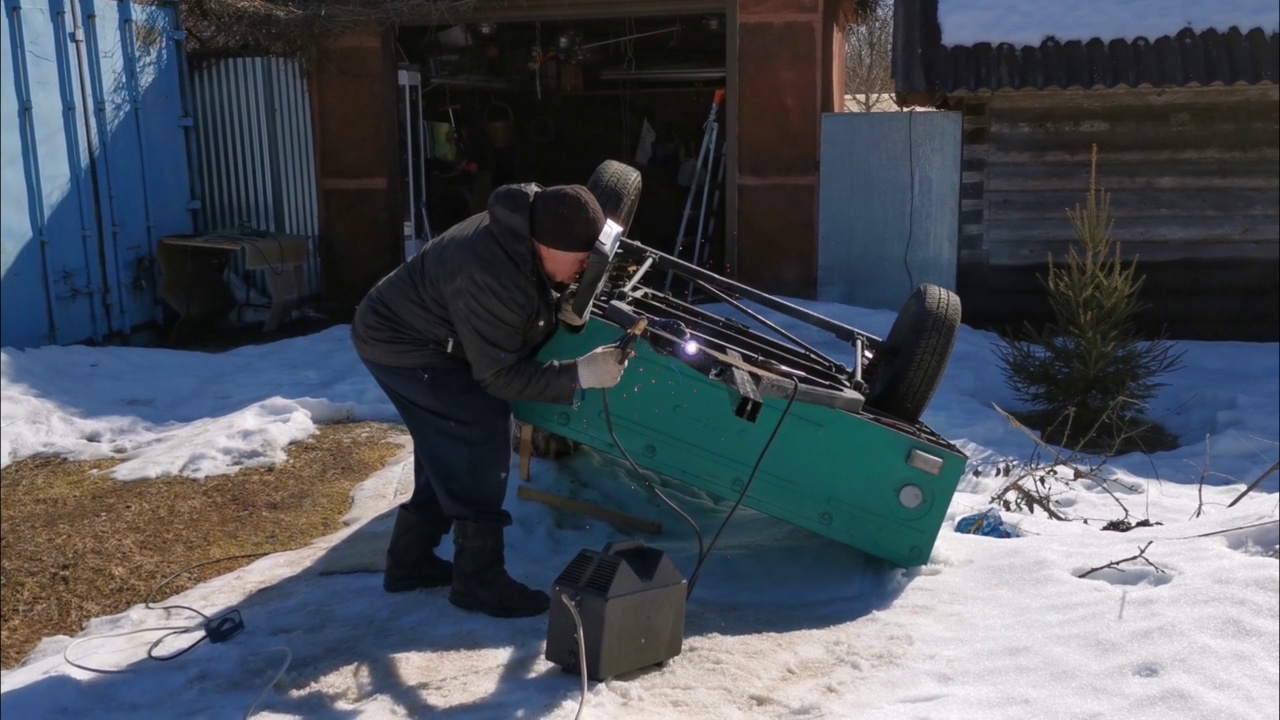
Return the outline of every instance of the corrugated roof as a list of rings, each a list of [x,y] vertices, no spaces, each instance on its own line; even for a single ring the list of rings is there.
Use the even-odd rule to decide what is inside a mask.
[[[1079,41],[1060,42],[1050,38],[1037,47],[1016,48],[1006,43],[995,47],[985,43],[969,47],[939,47],[934,66],[935,89],[945,92],[1008,89],[1147,87],[1276,83],[1280,70],[1277,33],[1268,37],[1260,28],[1244,33],[1234,27],[1224,34],[1212,29],[1198,34],[1191,30],[1149,41],[1143,37],[1132,41],[1092,39],[1086,43]]]
[[[895,11],[894,73],[897,92],[908,101],[926,95],[1011,89],[1096,89],[1122,87],[1174,87],[1249,84],[1274,84],[1280,81],[1280,35],[1257,28],[1245,30],[1233,27],[1224,33],[1212,29],[1199,32],[1188,30],[1154,39],[1066,41],[1048,38],[1038,46],[1016,47],[1010,44],[947,47],[940,42],[936,0],[897,0]]]

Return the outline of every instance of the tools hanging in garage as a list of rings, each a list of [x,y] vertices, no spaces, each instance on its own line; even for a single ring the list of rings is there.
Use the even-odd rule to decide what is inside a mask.
[[[425,183],[417,176],[409,195],[426,186],[431,232],[437,232],[481,210],[490,189],[508,182],[536,181],[545,185],[574,182],[606,158],[632,161],[644,172],[650,193],[637,215],[637,228],[670,251],[689,195],[695,196],[684,212],[682,256],[710,269],[719,260],[722,244],[721,176],[728,182],[721,157],[725,124],[717,97],[714,135],[703,139],[711,96],[724,86],[727,47],[722,18],[709,20],[698,13],[678,13],[668,16],[589,18],[559,12],[522,21],[457,23],[401,27],[395,35],[401,66],[420,72],[424,143],[412,143],[427,150]],[[660,273],[651,280],[660,286],[664,279]]]
[[[400,164],[402,169],[401,180],[405,187],[403,214],[403,229],[404,259],[410,258],[433,237],[427,206],[428,187],[427,182],[430,139],[427,122],[423,115],[421,74],[415,67],[403,66],[398,69],[398,120],[402,155]]]
[[[719,124],[718,115],[724,101],[726,92],[723,88],[715,92],[708,117],[704,123],[704,131],[700,147],[689,182],[689,191],[672,255],[679,258],[687,237],[686,233],[695,198],[699,198],[697,224],[695,229],[691,263],[700,266],[706,262],[710,249],[710,242],[704,247],[704,239],[709,240],[721,192],[724,174],[724,155],[723,142],[719,135]],[[664,292],[670,293],[674,274],[669,271],[664,286]],[[715,193],[712,199],[714,206],[709,208],[708,199],[713,183],[715,187]],[[693,285],[691,283],[686,293],[686,299],[692,300]]]

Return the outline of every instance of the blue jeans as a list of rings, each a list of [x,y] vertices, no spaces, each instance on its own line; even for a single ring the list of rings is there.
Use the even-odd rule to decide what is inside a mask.
[[[364,360],[364,364],[397,410],[413,440],[415,463],[415,482],[412,498],[404,505],[412,512],[429,517],[511,525],[511,515],[503,508],[511,460],[512,417],[509,403],[491,395],[472,377],[469,367],[462,365],[422,368],[395,367]]]

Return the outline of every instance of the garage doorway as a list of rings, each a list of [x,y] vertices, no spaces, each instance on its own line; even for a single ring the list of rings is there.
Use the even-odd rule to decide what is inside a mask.
[[[402,187],[406,234],[423,241],[484,208],[491,190],[506,183],[535,182],[545,185],[585,183],[599,163],[610,158],[634,166],[642,172],[643,192],[628,236],[668,253],[675,248],[693,183],[698,187],[684,234],[691,237],[700,214],[704,217],[706,264],[723,263],[725,203],[708,201],[702,214],[701,186],[707,171],[693,173],[716,92],[726,87],[727,26],[725,14],[701,11],[694,14],[650,15],[639,17],[525,19],[402,28],[396,35],[396,51],[400,67]],[[726,117],[720,109],[712,186],[721,186]]]

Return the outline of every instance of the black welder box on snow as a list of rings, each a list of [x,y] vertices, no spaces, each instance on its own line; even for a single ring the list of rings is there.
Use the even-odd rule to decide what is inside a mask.
[[[683,639],[687,582],[677,566],[662,550],[646,546],[640,539],[610,542],[600,551],[582,549],[553,583],[545,657],[566,672],[578,673],[580,669],[577,629],[571,610],[564,602],[565,596],[575,602],[582,624],[588,678],[597,682],[628,672],[664,662],[680,653]]]

